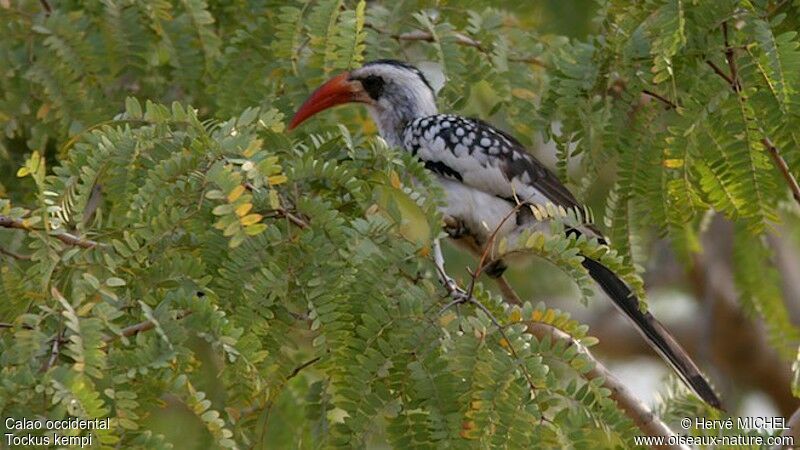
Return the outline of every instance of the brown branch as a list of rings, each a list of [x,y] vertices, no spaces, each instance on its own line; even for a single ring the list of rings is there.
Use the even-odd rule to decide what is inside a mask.
[[[59,347],[63,337],[63,330],[59,330],[58,334],[53,338],[53,343],[51,349],[50,356],[40,369],[40,372],[43,373],[47,372],[54,364],[58,356],[60,351]]]
[[[521,56],[519,57],[509,56],[508,59],[509,62],[513,62],[526,63],[530,64],[546,69],[551,69],[552,67],[543,61],[539,58],[531,56]]]
[[[401,41],[417,41],[434,42],[435,39],[432,33],[421,30],[414,30],[409,32],[398,34],[392,34],[386,33],[371,26],[369,27],[384,34],[387,34],[394,39]],[[480,42],[463,34],[463,33],[456,32],[452,34],[458,44],[476,48],[482,51],[485,51]]]
[[[781,0],[766,11],[766,17],[770,17],[771,16],[786,4],[790,1],[788,0]]]
[[[0,322],[0,329],[11,329],[15,327],[16,326],[12,323],[4,322]],[[33,327],[29,325],[22,325],[19,327],[25,329],[29,330],[33,329]]]
[[[370,24],[365,24],[365,27],[370,28],[380,33],[388,36],[398,41],[413,41],[434,42],[435,38],[433,34],[429,32],[421,30],[415,30],[398,34],[385,31]],[[459,32],[452,33],[456,43],[460,45],[476,48],[483,53],[488,53],[488,50],[483,46],[481,42]],[[532,64],[544,68],[549,68],[549,66],[539,58],[532,56],[509,56],[507,61]]]
[[[710,66],[714,71],[715,73],[724,79],[731,88],[735,90],[733,80],[725,73],[713,62],[710,60],[705,60],[706,64]]]
[[[276,211],[280,216],[284,217],[297,226],[303,229],[307,229],[310,226],[308,222],[286,210],[281,208],[276,210]]]
[[[120,337],[130,337],[142,332],[149,331],[155,327],[155,323],[149,320],[147,320],[124,328],[119,335],[106,336],[103,340],[106,344],[113,341]],[[192,314],[192,311],[184,310],[177,315],[176,320],[180,320]]]
[[[106,244],[102,244],[92,240],[84,239],[69,233],[64,233],[52,234],[50,235],[69,245],[78,246],[84,248],[93,248],[97,246],[106,246]],[[21,220],[16,219],[6,216],[0,215],[0,227],[15,229],[18,229],[30,232],[35,231],[45,231],[40,229],[36,229],[26,224]]]
[[[677,105],[673,102],[657,93],[651,91],[643,88],[642,93],[659,101],[663,103],[670,109],[676,109]]]
[[[665,441],[676,434],[662,421],[618,379],[593,356],[590,351],[568,334],[548,324],[537,322],[528,322],[528,331],[540,340],[548,337],[552,340],[565,342],[567,347],[574,346],[584,356],[592,362],[593,368],[583,375],[586,379],[591,380],[599,378],[603,379],[603,387],[609,389],[611,397],[642,432],[649,436],[663,436]],[[686,448],[677,445],[663,448],[672,448],[679,449]]]
[[[741,85],[738,79],[738,73],[735,61],[734,49],[729,45],[727,20],[722,23],[722,27],[724,39],[725,51],[725,56],[729,66],[731,83],[732,89],[737,93],[741,92]]]
[[[489,251],[493,249],[495,240],[499,231],[509,218],[517,213],[525,204],[518,201],[513,209],[503,218],[493,231],[486,243],[480,258],[476,271],[471,274],[471,279],[467,293],[467,297],[471,299],[476,281],[485,267],[487,258]]]
[[[294,368],[290,374],[285,379],[284,383],[298,375],[301,371],[317,362],[321,359],[321,355],[311,359]]]
[[[3,254],[11,257],[15,259],[24,260],[31,260],[32,256],[31,255],[19,254],[6,249],[5,248],[0,246],[0,254]]]
[[[45,10],[45,13],[48,17],[52,12],[52,8],[48,1],[46,0],[40,0],[40,3],[44,10]]]
[[[773,161],[785,180],[789,186],[796,201],[800,204],[800,187],[797,181],[791,172],[786,162],[779,152],[777,148],[767,136],[762,139],[763,144],[768,151]]]
[[[271,210],[267,213],[274,213],[281,217],[284,217],[297,226],[303,229],[310,228],[308,222],[281,207],[274,210]],[[256,189],[251,183],[247,182],[243,184],[247,190],[251,191],[255,191]]]

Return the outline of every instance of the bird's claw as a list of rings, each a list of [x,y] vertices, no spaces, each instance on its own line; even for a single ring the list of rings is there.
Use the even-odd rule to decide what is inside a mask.
[[[469,230],[468,229],[463,221],[457,218],[450,216],[445,216],[443,219],[444,224],[443,229],[450,237],[454,239],[458,239],[469,234]]]
[[[465,302],[469,300],[469,296],[466,291],[465,291],[457,285],[456,281],[448,276],[446,276],[444,282],[446,288],[450,296],[453,300],[457,300],[461,302]]]

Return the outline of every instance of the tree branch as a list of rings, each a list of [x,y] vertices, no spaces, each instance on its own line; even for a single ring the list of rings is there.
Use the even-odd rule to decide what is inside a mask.
[[[588,380],[603,378],[603,386],[611,392],[610,396],[643,433],[650,436],[663,436],[665,440],[674,435],[673,431],[662,421],[640,400],[634,396],[626,386],[609,372],[585,347],[581,345],[570,335],[548,324],[537,322],[528,322],[528,331],[539,339],[549,336],[553,339],[566,342],[568,346],[574,346],[593,363],[593,368],[583,375]],[[458,298],[444,307],[440,313],[459,302],[468,302],[473,304],[484,312],[498,329],[508,345],[509,350],[514,357],[519,359],[513,346],[505,334],[502,325],[483,304],[472,296],[475,281],[484,266],[488,250],[492,246],[497,230],[504,225],[502,221],[488,240],[477,269],[472,275],[470,287],[466,295],[466,299]],[[503,277],[497,279],[498,284],[504,292],[505,297],[516,299],[515,303],[521,303],[518,295]],[[536,389],[524,365],[520,364],[532,390]],[[687,449],[681,446],[671,446],[665,448],[682,449]]]
[[[421,30],[415,30],[398,34],[385,31],[367,23],[365,27],[370,28],[381,34],[386,35],[398,41],[415,41],[434,42],[435,38],[432,33]],[[488,53],[487,49],[484,48],[481,42],[459,32],[452,33],[456,43],[464,46],[476,48],[483,53]],[[544,68],[550,68],[547,64],[539,58],[531,56],[509,56],[507,61],[532,64]]]
[[[670,109],[676,109],[677,105],[673,102],[657,93],[651,91],[643,88],[642,93],[655,99],[663,103]]]
[[[741,92],[741,85],[738,79],[738,73],[734,56],[734,49],[729,45],[727,20],[722,25],[725,48],[725,55],[729,68],[730,72],[731,86],[734,91],[738,93]]]
[[[467,293],[467,298],[472,298],[474,287],[478,277],[479,277],[486,265],[489,252],[493,250],[495,239],[496,241],[497,234],[504,224],[522,208],[524,204],[518,201],[513,209],[503,218],[493,231],[489,237],[481,254],[477,268],[475,272],[471,274],[471,278]]]
[[[644,434],[650,436],[663,436],[665,441],[676,434],[662,421],[618,379],[583,346],[570,335],[548,324],[537,322],[528,322],[528,331],[540,340],[550,337],[554,341],[560,341],[565,342],[567,347],[573,346],[583,355],[593,363],[593,368],[583,375],[588,380],[599,378],[603,379],[603,387],[609,389],[611,398],[622,408],[625,413]],[[684,449],[684,447],[676,446],[663,447],[666,448]]]
[[[307,229],[310,225],[306,221],[286,210],[281,208],[276,210],[276,211],[280,216],[284,217],[297,226],[303,229]]]
[[[705,60],[706,64],[710,66],[717,75],[718,75],[726,81],[728,85],[732,87],[735,91],[735,88],[733,88],[734,84],[732,79],[719,68],[715,63],[710,60]]]
[[[293,369],[291,373],[287,376],[285,382],[293,378],[298,375],[301,371],[317,362],[321,359],[321,356],[318,356],[314,358],[301,364]]]
[[[46,0],[40,0],[40,3],[45,12],[45,15],[48,16],[52,13],[52,8],[48,1]]]
[[[0,322],[0,329],[11,329],[15,327],[16,326],[12,323],[4,322]],[[33,329],[34,328],[28,325],[21,325],[20,328],[31,330],[29,329]]]
[[[309,227],[308,222],[297,216],[292,213],[284,208],[280,207],[274,210],[270,210],[265,214],[269,213],[273,213],[278,216],[286,218],[300,228],[305,229]],[[247,182],[243,184],[247,190],[254,192],[256,189],[251,183]]]
[[[50,235],[67,244],[84,248],[93,248],[97,246],[106,246],[106,244],[102,244],[92,240],[84,239],[69,233],[65,233],[51,234]],[[36,229],[26,225],[23,221],[6,216],[0,215],[0,227],[14,229],[18,229],[30,232],[35,231],[45,231],[40,229]]]
[[[58,356],[60,351],[59,347],[63,337],[63,329],[61,329],[53,339],[50,356],[40,369],[40,372],[43,373],[47,372],[54,364]]]
[[[391,38],[401,41],[417,41],[434,42],[435,40],[434,36],[429,32],[421,30],[414,30],[409,32],[398,34],[389,34]],[[456,32],[452,34],[458,44],[476,48],[482,51],[485,51],[480,42],[460,32]],[[369,27],[384,34],[386,33],[374,27]]]
[[[800,204],[800,187],[797,181],[791,172],[786,162],[775,145],[771,141],[768,137],[763,137],[762,142],[763,144],[768,151],[774,163],[789,186],[796,201]]]
[[[0,254],[3,254],[11,257],[15,259],[24,260],[30,260],[32,259],[31,255],[19,254],[6,249],[4,247],[0,246]]]
[[[148,331],[154,328],[155,324],[151,320],[147,320],[124,328],[119,335],[106,336],[103,340],[105,343],[109,343],[120,337],[130,337],[142,332]],[[180,320],[192,314],[192,311],[184,310],[177,315],[176,320]]]

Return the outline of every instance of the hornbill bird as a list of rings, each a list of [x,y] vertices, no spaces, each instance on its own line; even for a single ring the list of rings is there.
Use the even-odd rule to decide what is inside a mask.
[[[496,239],[506,237],[511,241],[523,231],[539,224],[530,212],[517,207],[518,203],[542,205],[550,203],[567,208],[581,208],[580,203],[552,172],[532,155],[512,136],[480,120],[438,113],[433,89],[422,73],[414,66],[396,60],[376,60],[365,64],[360,68],[339,74],[315,90],[296,113],[289,126],[290,131],[318,112],[345,103],[361,103],[366,105],[383,138],[389,145],[404,149],[421,160],[440,182],[446,197],[442,212],[445,217],[455,218],[458,225],[445,228],[452,238],[476,252],[482,252],[484,245],[491,244],[491,234],[497,230]],[[682,379],[699,397],[712,406],[720,409],[721,402],[694,362],[663,325],[648,312],[641,312],[637,298],[623,281],[609,269],[593,259],[584,258],[583,264],[590,275],[636,327],[649,344],[670,364]],[[448,288],[453,288],[452,280],[445,275],[440,246],[434,241],[434,258]],[[589,224],[579,230],[570,228],[569,233],[585,234],[606,243],[599,230]],[[499,277],[506,266],[501,259],[487,267],[487,274]]]

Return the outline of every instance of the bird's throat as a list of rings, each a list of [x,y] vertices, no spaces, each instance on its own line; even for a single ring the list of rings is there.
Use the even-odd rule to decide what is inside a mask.
[[[416,119],[433,115],[438,112],[433,98],[430,94],[426,95],[419,95],[412,95],[399,99],[383,99],[375,104],[369,106],[370,113],[378,128],[381,136],[391,147],[402,147],[403,141],[403,134],[406,126]]]

